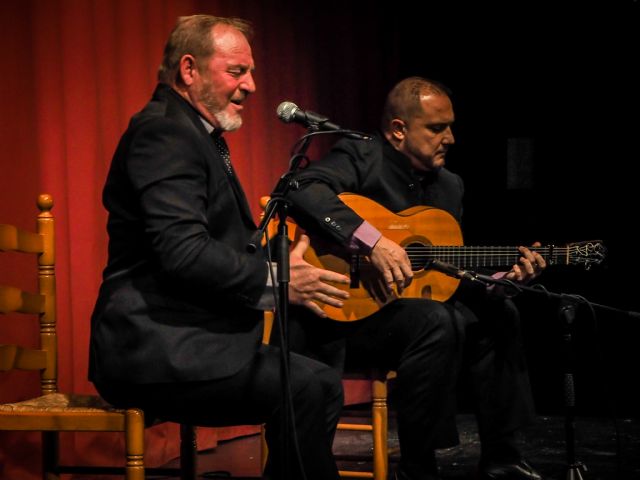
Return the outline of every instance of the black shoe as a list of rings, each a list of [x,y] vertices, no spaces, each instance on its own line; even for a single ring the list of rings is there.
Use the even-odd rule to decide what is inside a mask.
[[[480,465],[478,477],[479,480],[542,480],[541,475],[537,472],[524,460],[513,463],[496,463],[492,462]]]

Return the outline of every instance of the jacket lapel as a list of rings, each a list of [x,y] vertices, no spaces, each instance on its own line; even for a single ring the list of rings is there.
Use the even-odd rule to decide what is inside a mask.
[[[225,163],[213,140],[202,122],[198,113],[194,108],[167,85],[159,84],[156,90],[156,94],[167,98],[170,103],[179,106],[179,111],[185,115],[185,123],[198,131],[207,147],[209,153],[209,157],[215,164],[218,171],[222,172],[230,183],[244,220],[250,228],[255,229],[256,225],[253,219],[246,196],[234,170],[232,175],[227,174]]]

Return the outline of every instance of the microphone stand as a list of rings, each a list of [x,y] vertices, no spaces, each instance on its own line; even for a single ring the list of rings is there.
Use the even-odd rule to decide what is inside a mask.
[[[307,160],[306,152],[314,136],[322,134],[338,134],[362,140],[372,140],[369,136],[357,131],[344,129],[328,130],[322,130],[322,124],[316,123],[309,123],[306,134],[297,141],[292,149],[292,155],[289,161],[289,170],[281,176],[271,194],[270,199],[265,207],[265,212],[257,231],[253,235],[245,249],[250,253],[255,253],[268,226],[273,217],[277,213],[279,221],[275,244],[276,256],[278,263],[277,275],[278,291],[275,317],[279,326],[281,347],[281,371],[283,403],[282,448],[282,480],[293,478],[293,472],[289,472],[289,461],[290,439],[294,440],[294,449],[297,455],[298,450],[291,397],[289,377],[289,341],[288,322],[289,316],[288,309],[289,299],[288,288],[290,281],[289,246],[288,227],[286,220],[290,203],[286,198],[289,192],[299,187],[293,176],[301,167],[303,160]],[[299,464],[302,475],[302,480],[306,479],[304,465]]]
[[[487,286],[499,286],[505,289],[505,294],[512,293],[510,296],[525,292],[545,295],[549,299],[558,300],[558,318],[563,322],[564,332],[563,336],[564,348],[564,380],[563,385],[565,416],[564,424],[565,428],[566,458],[567,462],[566,473],[566,480],[583,480],[582,473],[587,471],[586,465],[576,459],[575,446],[575,405],[574,370],[575,356],[573,340],[573,326],[576,315],[576,308],[580,302],[586,303],[604,310],[639,318],[640,312],[628,311],[588,301],[583,297],[575,295],[551,292],[543,288],[537,288],[519,284],[510,280],[496,278],[469,270],[464,270],[456,266],[442,262],[438,260],[434,260],[427,266],[458,279],[466,279],[472,282],[479,282]]]
[[[265,212],[260,224],[246,248],[249,253],[255,252],[271,220],[277,214],[279,220],[275,243],[275,257],[278,263],[277,276],[277,293],[276,313],[274,317],[278,323],[280,333],[281,365],[281,378],[283,411],[282,424],[282,479],[294,478],[294,472],[289,471],[290,465],[289,457],[290,445],[290,440],[296,438],[290,387],[289,374],[290,355],[288,341],[288,311],[289,297],[288,288],[290,281],[289,247],[288,226],[286,220],[290,203],[286,198],[289,191],[297,189],[298,185],[293,177],[306,157],[305,154],[315,130],[310,127],[310,132],[295,144],[300,146],[295,151],[295,146],[289,164],[289,170],[281,176],[271,194],[270,199],[265,207]],[[304,477],[304,466],[300,465]],[[297,453],[297,445],[293,446]]]
[[[576,313],[576,303],[563,298],[558,309],[558,314],[563,324],[564,330],[563,339],[565,347],[565,368],[563,390],[564,394],[566,451],[567,469],[566,480],[583,480],[582,472],[586,472],[587,468],[583,463],[576,460],[575,447],[575,393],[573,372],[573,368],[575,361],[575,355],[573,343],[573,335],[572,328]]]

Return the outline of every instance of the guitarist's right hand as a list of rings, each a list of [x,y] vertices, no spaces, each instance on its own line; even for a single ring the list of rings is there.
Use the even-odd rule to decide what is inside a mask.
[[[391,293],[394,282],[396,284],[399,295],[411,282],[413,277],[413,273],[407,253],[401,246],[386,237],[382,236],[374,246],[371,252],[370,257],[371,262],[382,274],[387,288]]]
[[[310,244],[310,238],[306,235],[301,235],[299,240],[290,253],[290,268],[289,301],[294,304],[302,305],[308,308],[320,317],[328,317],[316,302],[321,302],[339,308],[343,306],[342,298],[346,300],[349,296],[348,292],[335,287],[325,282],[330,282],[342,284],[349,284],[349,277],[329,270],[317,268],[304,260],[303,256]]]

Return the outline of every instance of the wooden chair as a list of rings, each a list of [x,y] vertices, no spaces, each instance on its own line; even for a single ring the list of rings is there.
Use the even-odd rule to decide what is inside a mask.
[[[382,371],[372,368],[369,372],[345,373],[343,378],[366,381],[370,382],[372,404],[371,411],[371,423],[338,423],[338,430],[371,432],[372,438],[372,471],[343,470],[339,471],[340,476],[346,478],[372,478],[376,480],[387,480],[389,470],[388,425],[388,382],[396,376],[395,371]],[[272,327],[273,315],[268,311],[265,317],[265,342],[268,343]],[[277,220],[273,220],[268,227],[268,234],[271,239],[277,232]],[[289,218],[289,237],[294,238],[297,225]],[[260,198],[260,205],[264,216],[264,210],[269,200],[268,195]],[[263,440],[262,450],[263,460],[265,457],[266,445]]]
[[[388,424],[388,382],[396,376],[395,371],[384,371],[372,368],[370,371],[354,373],[350,372],[344,374],[344,379],[350,379],[366,381],[370,383],[372,404],[371,409],[371,423],[338,423],[338,430],[371,432],[372,440],[372,471],[343,470],[339,472],[341,477],[350,478],[372,478],[376,480],[387,480],[389,469]]]
[[[0,286],[0,313],[20,313],[39,318],[40,337],[39,348],[28,348],[18,345],[0,345],[0,373],[16,369],[40,372],[41,397],[0,405],[0,430],[23,431],[42,431],[42,446],[43,478],[47,480],[58,479],[61,473],[125,474],[126,480],[143,480],[145,476],[144,455],[144,412],[135,408],[123,410],[113,408],[98,396],[67,394],[58,391],[57,371],[56,298],[54,227],[54,219],[51,212],[53,201],[51,195],[43,194],[38,197],[37,204],[40,211],[36,221],[37,227],[35,232],[22,230],[12,225],[0,224],[0,252],[18,252],[33,255],[37,260],[38,293],[30,293],[11,286]],[[63,431],[100,432],[104,431],[121,432],[125,434],[125,467],[87,466],[63,466],[58,463],[59,450],[58,433]],[[179,475],[183,480],[196,478],[196,447],[195,432],[193,426],[181,425],[181,469],[147,469],[148,473],[172,475]]]

